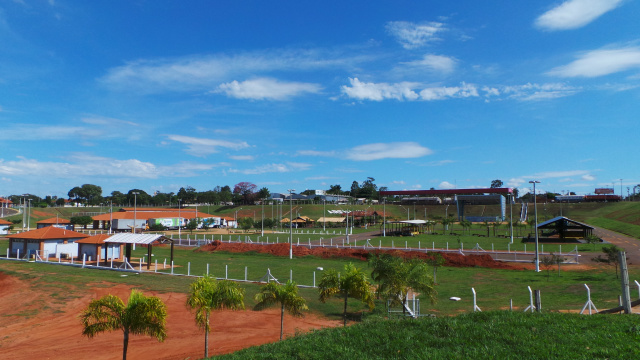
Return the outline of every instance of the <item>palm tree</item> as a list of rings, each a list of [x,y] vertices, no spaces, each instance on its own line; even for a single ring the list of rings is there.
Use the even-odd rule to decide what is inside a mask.
[[[365,274],[361,269],[357,268],[351,263],[345,265],[344,269],[344,273],[340,273],[333,269],[327,270],[323,275],[319,283],[320,301],[324,302],[331,297],[336,296],[344,299],[344,309],[343,313],[344,323],[346,327],[347,317],[347,306],[349,297],[357,299],[368,305],[370,310],[374,308],[373,295],[370,284]]]
[[[130,334],[146,335],[157,338],[161,343],[166,337],[166,325],[167,309],[165,304],[157,297],[151,296],[147,297],[140,292],[134,289],[131,293],[126,306],[118,296],[108,295],[92,301],[80,316],[83,327],[83,334],[90,338],[102,332],[118,330],[122,330],[124,334],[123,353],[123,360],[126,360],[128,344]]]
[[[415,259],[407,260],[385,254],[373,262],[374,269],[372,275],[380,281],[377,292],[382,295],[391,299],[392,303],[403,305],[403,313],[404,313],[410,290],[418,292],[430,299],[431,303],[435,301],[435,297],[436,291],[434,287],[434,280],[428,273],[428,267],[426,263],[420,260]],[[437,264],[434,264],[434,268],[442,264],[444,259],[440,262],[434,257]]]
[[[279,303],[281,307],[281,322],[280,341],[283,337],[283,331],[284,313],[286,309],[293,316],[303,316],[302,310],[308,310],[304,298],[298,295],[298,289],[295,282],[288,280],[286,284],[281,284],[274,282],[269,282],[261,288],[260,292],[255,295],[254,299],[258,302],[254,308],[257,310],[261,310],[265,308]]]
[[[195,311],[195,320],[197,325],[205,331],[205,349],[204,358],[208,357],[209,339],[208,335],[211,329],[210,322],[210,312],[214,310],[225,309],[229,309],[233,310],[240,309],[244,309],[244,289],[240,288],[237,283],[229,280],[216,281],[215,279],[207,275],[194,281],[190,286],[189,295],[187,299],[187,306]]]

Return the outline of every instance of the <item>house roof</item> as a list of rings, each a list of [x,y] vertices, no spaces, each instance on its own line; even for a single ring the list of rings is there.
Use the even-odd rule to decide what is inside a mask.
[[[559,216],[554,218],[538,224],[536,228],[544,228],[548,227],[548,225],[561,221],[566,221],[566,222],[571,224],[576,225],[579,227],[584,228],[595,229],[592,226],[572,220],[563,216]]]
[[[346,217],[322,217],[318,219],[317,222],[334,222],[336,223],[345,221]]]
[[[0,219],[0,225],[11,225],[13,224],[9,221],[2,219]]]
[[[76,241],[76,243],[93,244],[103,244],[105,240],[112,236],[112,234],[97,234],[93,236],[92,236],[79,240]]]
[[[62,218],[54,217],[47,219],[38,221],[37,224],[71,224],[70,220]]]
[[[0,203],[12,204],[14,203],[10,200],[5,198],[0,197]]]
[[[89,237],[89,235],[69,230],[67,230],[49,226],[34,230],[24,232],[7,236],[7,238],[16,239],[36,239],[40,240],[55,239],[61,239],[84,238]]]
[[[106,243],[113,243],[136,244],[147,245],[160,240],[164,240],[168,239],[164,235],[158,234],[137,234],[121,233],[112,236],[104,241]]]

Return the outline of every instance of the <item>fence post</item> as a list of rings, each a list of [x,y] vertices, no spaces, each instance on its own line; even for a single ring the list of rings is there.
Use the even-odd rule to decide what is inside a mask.
[[[316,285],[316,273],[317,272],[313,271],[313,286],[315,289]],[[639,291],[640,293],[640,290]]]
[[[173,276],[174,272],[174,261],[171,261],[171,273]]]
[[[208,277],[209,273],[209,263],[207,263],[206,268],[206,274]]]
[[[157,267],[158,269],[157,260],[157,259],[155,259],[155,267],[154,272],[158,273],[157,272]]]
[[[292,276],[292,269],[290,269],[290,281],[293,281]]]
[[[82,267],[83,268],[85,267],[86,259],[86,254],[83,254]]]
[[[188,262],[188,271],[187,276],[190,276],[190,262]]]
[[[225,265],[225,279],[228,279],[228,265]]]

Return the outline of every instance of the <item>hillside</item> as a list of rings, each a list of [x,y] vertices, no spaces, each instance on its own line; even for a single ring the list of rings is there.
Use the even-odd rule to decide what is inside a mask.
[[[574,314],[546,313],[504,312],[473,313],[454,317],[410,319],[372,320],[344,328],[325,329],[287,339],[283,341],[242,350],[235,353],[217,357],[214,359],[325,359],[329,357],[334,360],[345,359],[568,359],[632,359],[640,357],[640,349],[636,346],[640,338],[640,327],[635,316],[605,315],[590,316]]]

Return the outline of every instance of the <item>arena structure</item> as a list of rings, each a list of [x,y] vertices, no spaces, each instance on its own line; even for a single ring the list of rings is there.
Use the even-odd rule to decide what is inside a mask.
[[[380,191],[380,196],[399,196],[405,199],[430,199],[450,196],[454,196],[454,202],[457,206],[458,220],[466,219],[473,222],[494,221],[499,220],[504,221],[506,217],[506,207],[507,199],[513,201],[513,188],[477,188],[475,189],[452,189],[430,190],[392,190]],[[485,216],[465,217],[464,212],[465,205],[496,205],[500,204],[500,214],[493,216]],[[433,203],[443,203],[441,202],[430,202]]]

